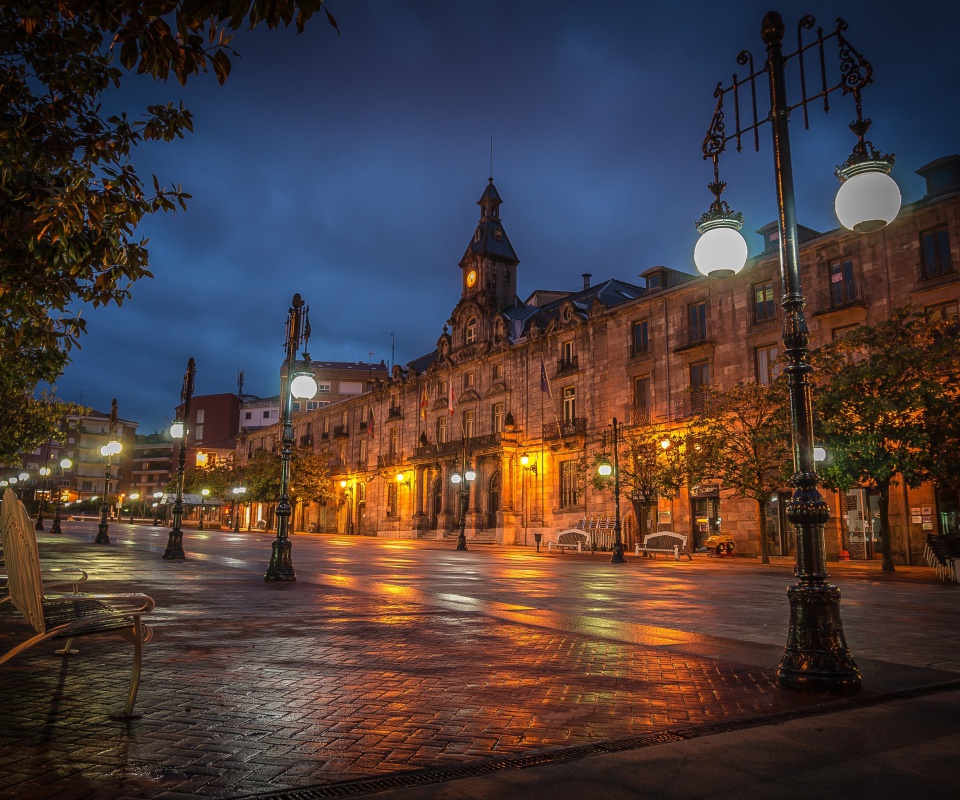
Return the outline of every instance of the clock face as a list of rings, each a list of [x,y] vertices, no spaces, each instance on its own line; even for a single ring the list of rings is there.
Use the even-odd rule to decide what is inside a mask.
[[[477,272],[474,270],[470,270],[466,276],[466,283],[468,287],[472,287],[476,284],[477,276]]]

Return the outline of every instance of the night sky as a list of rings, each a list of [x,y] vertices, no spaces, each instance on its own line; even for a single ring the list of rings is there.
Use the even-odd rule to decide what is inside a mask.
[[[522,300],[537,288],[577,290],[586,271],[595,283],[613,277],[638,283],[637,273],[658,264],[693,272],[694,222],[709,206],[712,169],[700,152],[719,80],[729,84],[739,51],[750,48],[758,68],[766,55],[758,32],[769,2],[678,2],[531,0],[328,0],[342,35],[318,15],[301,36],[292,30],[238,32],[233,72],[222,88],[211,75],[195,78],[184,88],[133,76],[106,102],[133,111],[150,102],[182,101],[194,112],[195,132],[180,142],[140,146],[133,159],[145,182],[180,183],[193,197],[186,212],[150,218],[138,233],[149,238],[153,277],[133,285],[133,297],[120,308],[85,310],[89,333],[56,387],[59,396],[106,412],[115,395],[121,417],[138,422],[141,434],[160,429],[172,418],[188,357],[197,360],[196,394],[236,392],[238,370],[245,370],[245,391],[265,397],[278,394],[286,315],[293,292],[300,292],[311,307],[310,355],[317,360],[391,361],[391,332],[395,332],[395,362],[401,364],[431,351],[461,293],[459,263],[479,218],[477,202],[491,173],[503,198],[502,221],[519,257],[518,292]],[[847,39],[874,65],[874,83],[864,91],[864,114],[875,121],[869,137],[881,151],[898,155],[893,174],[907,203],[924,193],[916,167],[960,150],[956,56],[960,3],[839,1],[780,5],[787,28],[785,50],[795,50],[797,21],[807,12],[830,34],[839,15],[848,21]],[[830,114],[813,106],[808,131],[797,112],[791,127],[799,222],[822,232],[836,227],[834,167],[848,157],[855,140],[846,125],[854,118],[853,99],[832,94]],[[755,230],[776,219],[770,134],[769,124],[761,129],[761,150],[730,151],[720,162],[727,200],[746,217],[744,232],[753,253],[760,249]],[[835,43],[829,43],[828,70],[836,64]],[[768,108],[765,85],[760,87],[761,114]]]

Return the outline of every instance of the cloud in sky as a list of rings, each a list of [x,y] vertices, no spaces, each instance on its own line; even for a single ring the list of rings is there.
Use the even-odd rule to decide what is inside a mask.
[[[729,82],[740,50],[750,48],[758,68],[765,58],[758,28],[769,3],[627,2],[412,0],[403,3],[327,0],[342,32],[340,36],[318,16],[299,37],[292,31],[240,31],[233,73],[222,88],[210,75],[192,80],[185,88],[132,76],[108,102],[133,111],[148,102],[183,100],[195,115],[195,134],[172,144],[149,143],[133,155],[140,174],[182,184],[194,197],[186,213],[154,217],[139,232],[150,238],[152,280],[140,281],[123,307],[85,313],[90,331],[58,385],[59,396],[105,410],[115,395],[122,417],[139,422],[141,433],[159,429],[173,414],[188,356],[197,358],[197,394],[235,391],[237,370],[244,369],[246,391],[266,396],[278,393],[285,318],[294,291],[311,305],[311,356],[325,360],[390,360],[392,330],[400,364],[432,350],[461,291],[458,264],[479,217],[478,201],[490,172],[490,137],[504,225],[521,260],[517,277],[521,299],[537,288],[577,289],[583,272],[630,281],[655,263],[693,271],[694,222],[709,205],[712,171],[699,149],[713,110],[716,81]],[[813,1],[806,9],[829,34],[839,14],[849,22],[848,39],[873,63],[875,83],[864,91],[864,113],[875,121],[869,137],[883,152],[897,152],[896,177],[907,202],[923,194],[916,167],[957,151],[958,99],[952,72],[960,5]],[[820,231],[837,227],[831,204],[837,184],[831,172],[852,150],[853,101],[834,94],[829,115],[814,105],[808,132],[795,111],[792,130],[799,221]],[[729,151],[720,164],[730,204],[747,217],[744,231],[754,252],[760,241],[751,232],[776,218],[769,126],[763,127],[760,153]],[[787,51],[796,48],[797,13],[784,11]]]

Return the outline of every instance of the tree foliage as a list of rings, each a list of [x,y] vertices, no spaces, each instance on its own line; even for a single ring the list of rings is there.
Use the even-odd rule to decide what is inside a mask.
[[[894,570],[888,515],[890,487],[903,481],[912,489],[931,479],[947,482],[950,472],[957,467],[956,455],[943,446],[957,441],[957,382],[960,365],[960,342],[953,327],[943,319],[929,319],[915,307],[897,308],[888,318],[873,325],[862,325],[812,352],[815,386],[814,394],[818,436],[830,456],[820,473],[826,485],[842,490],[859,485],[875,485],[879,494],[880,534],[883,570]]]
[[[60,402],[53,396],[43,392],[37,398],[22,391],[3,392],[0,385],[0,406],[3,410],[0,420],[0,464],[17,465],[21,462],[21,453],[33,451],[45,441],[62,438],[62,422],[69,416],[83,416],[89,410],[77,404]]]
[[[761,563],[769,563],[769,549],[766,534],[766,504],[771,494],[784,485],[784,478],[792,464],[789,407],[789,401],[784,382],[779,380],[770,385],[740,382],[726,391],[706,389],[701,409],[690,422],[696,435],[689,461],[690,468],[695,480],[710,476],[720,477],[723,489],[732,491],[734,496],[752,499],[757,503],[760,528]]]
[[[326,457],[301,448],[295,448],[291,460],[291,474],[288,492],[291,502],[316,502],[325,503],[332,499],[334,495]],[[279,453],[260,449],[244,466],[244,480],[247,490],[244,500],[263,503],[275,503],[279,497],[281,486],[281,461]]]
[[[184,208],[189,195],[179,185],[163,186],[155,175],[146,187],[131,161],[133,150],[146,140],[173,141],[192,129],[192,114],[180,104],[169,103],[108,115],[102,110],[103,97],[131,71],[165,81],[172,77],[184,85],[191,76],[212,70],[220,84],[229,76],[232,34],[242,26],[303,26],[323,5],[323,0],[5,0],[0,6],[0,365],[0,399],[31,393],[39,382],[57,380],[86,329],[83,308],[123,303],[135,282],[149,276],[147,242],[134,234],[145,215]]]
[[[663,422],[652,419],[641,411],[633,415],[630,424],[619,426],[617,455],[620,489],[623,494],[633,505],[641,535],[645,534],[644,527],[649,508],[661,497],[672,498],[687,479],[687,467],[684,455],[683,440],[676,432],[671,432]],[[613,463],[613,440],[611,435],[588,468],[588,475],[593,486],[601,490],[614,489],[614,477],[600,475],[597,470],[602,463]]]

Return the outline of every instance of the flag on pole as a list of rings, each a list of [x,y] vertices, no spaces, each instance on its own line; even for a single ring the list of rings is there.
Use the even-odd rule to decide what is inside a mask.
[[[541,365],[540,376],[541,392],[546,393],[552,400],[552,392],[549,380],[547,376],[543,355],[541,353]]]
[[[425,421],[427,416],[428,398],[426,384],[424,384],[422,388],[419,407],[421,419]]]
[[[451,375],[448,385],[448,410],[451,417],[455,414],[455,409],[453,380]]]

